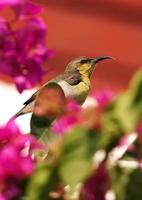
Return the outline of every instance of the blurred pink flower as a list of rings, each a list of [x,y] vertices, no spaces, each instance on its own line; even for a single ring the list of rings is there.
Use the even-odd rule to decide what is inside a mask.
[[[52,130],[54,133],[59,134],[63,134],[67,133],[70,129],[74,125],[78,122],[78,120],[77,116],[69,115],[65,115],[67,116],[62,116],[61,118],[56,120],[53,125]]]
[[[77,104],[77,102],[72,100],[68,102],[67,107],[67,111],[70,112],[78,112],[81,108],[79,104]]]
[[[3,8],[9,6],[13,9],[16,15],[19,19],[23,19],[26,15],[32,15],[40,13],[42,10],[42,8],[36,4],[31,2],[30,0],[3,0],[1,1],[0,2],[0,8]]]
[[[137,138],[137,135],[134,133],[130,133],[128,134],[127,134],[121,137],[119,143],[118,147],[122,147],[123,149],[123,147],[127,149],[130,147]]]
[[[1,1],[0,2],[0,6],[14,5],[16,5],[20,3],[20,0],[3,0]]]
[[[80,199],[93,200],[105,200],[105,195],[109,187],[109,176],[108,171],[105,165],[105,163],[102,163],[96,171],[92,175],[92,176],[87,179],[83,187],[82,188],[81,192]]]
[[[137,131],[139,141],[142,142],[142,122],[141,122],[137,125],[136,129],[136,133]]]
[[[110,90],[103,90],[101,91],[97,91],[94,96],[95,96],[96,99],[99,106],[103,108],[105,108],[109,102],[113,99],[114,95],[114,93]]]
[[[80,119],[79,114],[82,108],[81,107],[76,101],[70,100],[70,102],[69,100],[65,106],[66,110],[66,113],[55,121],[53,124],[52,129],[53,132],[57,134],[64,134],[68,132],[72,127],[78,123]]]
[[[15,184],[10,184],[12,185],[7,185],[7,186],[4,193],[0,193],[0,200],[10,200],[14,198],[15,199],[14,197],[16,197],[20,196],[20,191]]]
[[[35,15],[39,13],[43,10],[41,7],[36,4],[31,2],[32,1],[26,0],[22,1],[23,2],[19,1],[19,4],[16,4],[16,5],[12,7],[15,12],[16,16],[20,19],[22,19],[27,15]]]
[[[20,190],[18,186],[18,182],[24,179],[28,176],[32,174],[34,168],[35,162],[31,155],[34,149],[38,148],[42,148],[42,147],[36,140],[33,136],[29,135],[30,134],[24,135],[22,134],[16,124],[15,124],[12,120],[8,122],[6,126],[2,127],[0,127],[0,199],[5,198],[6,200],[10,200],[17,196],[19,194]],[[28,150],[25,149],[28,147]]]
[[[126,152],[131,152],[135,149],[134,145],[134,141],[135,142],[137,138],[137,134],[134,132],[127,134],[121,137],[119,141],[118,145],[113,148],[110,153],[110,156],[113,162],[115,162],[119,160],[119,159],[123,157]]]
[[[15,31],[11,30],[10,26],[2,19],[0,21],[0,73],[2,73],[11,76],[15,83],[19,92],[21,92],[25,89],[29,89],[33,87],[36,83],[40,81],[43,75],[46,71],[43,67],[43,63],[51,56],[52,52],[51,50],[47,49],[46,44],[46,37],[47,33],[46,26],[42,20],[41,18],[35,18],[33,19],[29,19],[27,25]]]

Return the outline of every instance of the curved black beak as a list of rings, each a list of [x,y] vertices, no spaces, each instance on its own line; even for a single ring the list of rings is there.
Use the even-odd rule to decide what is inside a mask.
[[[97,57],[93,59],[91,60],[93,61],[91,61],[93,65],[94,65],[99,62],[106,59],[114,59],[110,56],[101,56]]]

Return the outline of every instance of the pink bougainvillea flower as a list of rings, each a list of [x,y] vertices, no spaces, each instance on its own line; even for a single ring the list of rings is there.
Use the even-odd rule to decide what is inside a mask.
[[[69,101],[67,104],[67,108],[68,112],[78,112],[81,108],[79,104],[77,104],[77,102],[73,100]]]
[[[6,6],[11,5],[9,6],[13,5],[16,5],[20,3],[20,0],[4,0],[0,1],[0,6]]]
[[[12,7],[15,12],[16,16],[20,19],[22,19],[27,15],[32,15],[30,16],[40,13],[43,9],[41,7],[36,4],[31,2],[32,1],[26,0],[22,1],[21,0],[19,4],[16,4]]]
[[[29,0],[3,0],[1,1],[0,2],[0,8],[3,8],[9,6],[13,9],[16,15],[19,19],[23,19],[26,15],[34,15],[40,13],[42,10],[42,8],[36,4],[32,2]]]
[[[133,142],[137,139],[137,135],[134,131],[134,133],[130,133],[123,136],[121,138],[119,142],[119,146],[118,144],[119,147],[123,147],[127,149],[129,148],[132,143],[133,145]]]
[[[81,106],[76,103],[78,102],[71,100],[70,99],[67,103],[66,101],[65,110],[66,111],[63,116],[60,117],[53,123],[52,130],[55,134],[62,134],[62,135],[66,133],[74,126],[78,123],[79,123],[80,118],[79,114],[81,111]]]
[[[108,171],[105,165],[105,163],[102,163],[94,174],[87,179],[83,186],[81,190],[80,199],[93,200],[105,200],[105,195],[107,191],[109,188],[109,176]]]
[[[28,134],[27,135],[23,135],[20,131],[16,124],[15,124],[12,120],[8,122],[6,126],[2,127],[0,127],[0,195],[1,199],[4,198],[7,200],[11,200],[19,194],[20,190],[18,186],[19,181],[24,180],[27,176],[31,175],[34,169],[35,164],[35,160],[31,156],[34,149],[41,148],[43,147],[37,142],[35,138]],[[24,152],[27,147],[27,143],[28,145],[28,151]]]
[[[138,123],[138,124],[136,128],[136,133],[137,131],[139,141],[142,142],[142,122]]]
[[[110,158],[113,163],[114,163],[118,160],[128,151],[132,151],[134,148],[134,146],[133,145],[137,138],[137,134],[134,132],[127,134],[121,137],[119,142],[117,146],[113,149],[112,150],[110,153]]]
[[[57,134],[62,134],[62,135],[68,132],[78,121],[78,120],[77,116],[69,115],[65,116],[63,116],[59,119],[56,119],[58,120],[54,122],[52,129],[53,132]]]
[[[46,71],[43,67],[44,62],[50,57],[52,53],[51,50],[47,49],[46,44],[46,35],[47,33],[46,26],[42,20],[41,18],[33,18],[35,19],[30,19],[27,24],[23,27],[15,31],[11,30],[9,26],[5,21],[1,19],[0,22],[0,72],[7,75],[12,77],[16,85],[19,92],[21,92],[25,89],[29,89],[33,87],[36,83],[40,81],[43,75]]]
[[[113,99],[114,95],[114,93],[110,90],[103,90],[101,91],[97,91],[94,96],[95,96],[95,97],[97,101],[98,105],[99,106],[103,108],[105,108],[109,102]]]

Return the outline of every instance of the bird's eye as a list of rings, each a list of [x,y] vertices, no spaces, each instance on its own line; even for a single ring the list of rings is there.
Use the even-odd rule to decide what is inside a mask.
[[[81,64],[85,64],[86,63],[86,59],[82,59],[80,62]]]
[[[83,64],[90,62],[92,60],[89,58],[83,58],[85,59],[81,59],[80,63]]]

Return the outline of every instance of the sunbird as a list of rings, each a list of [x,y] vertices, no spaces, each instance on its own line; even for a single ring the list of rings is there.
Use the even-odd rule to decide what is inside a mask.
[[[72,60],[67,66],[63,74],[61,74],[56,77],[52,79],[46,83],[37,91],[23,104],[25,106],[14,116],[16,117],[28,113],[33,112],[36,101],[37,96],[40,94],[41,89],[45,87],[50,83],[55,83],[59,85],[62,89],[64,93],[65,97],[74,99],[78,104],[82,105],[86,99],[90,90],[91,86],[90,78],[95,67],[97,63],[105,59],[112,59],[112,57],[110,56],[101,56],[94,58],[84,57],[80,57]]]

